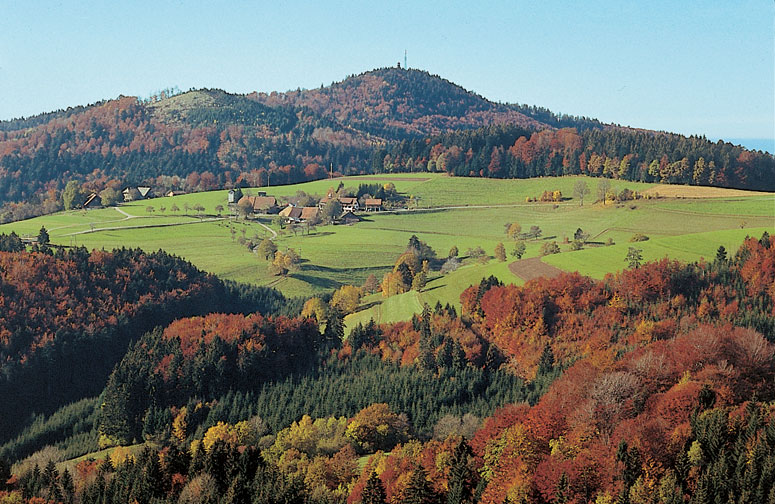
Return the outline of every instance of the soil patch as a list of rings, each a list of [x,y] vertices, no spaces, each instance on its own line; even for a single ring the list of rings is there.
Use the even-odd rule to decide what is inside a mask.
[[[526,281],[541,277],[553,278],[563,273],[563,270],[542,262],[539,257],[524,259],[509,264],[509,270],[515,275]]]
[[[658,195],[662,197],[677,198],[709,198],[730,197],[753,196],[760,196],[769,194],[770,193],[715,187],[694,186],[672,185],[663,184],[654,186],[643,192],[644,194],[653,195]]]
[[[354,180],[377,181],[391,181],[424,182],[430,180],[430,178],[412,177],[381,177],[367,176],[369,177],[361,176],[349,176],[345,177],[338,177],[332,180]]]

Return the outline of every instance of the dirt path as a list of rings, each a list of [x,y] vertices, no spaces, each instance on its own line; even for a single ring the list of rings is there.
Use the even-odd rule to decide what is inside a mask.
[[[263,227],[271,233],[272,233],[272,238],[271,236],[270,240],[274,240],[276,239],[278,235],[277,232],[276,232],[268,226],[260,222],[257,222],[259,225]]]
[[[75,232],[63,235],[61,236],[73,236],[98,232],[105,231],[140,229],[179,226],[197,224],[204,222],[213,222],[227,219],[225,217],[215,218],[211,218],[201,219],[197,221],[169,223],[153,224],[149,224],[133,226],[96,227],[92,229]]]
[[[133,218],[137,218],[139,216],[132,215],[128,213],[119,207],[117,206],[115,207],[113,207],[116,211],[124,215],[125,217],[125,219],[124,220]]]
[[[509,269],[513,274],[526,281],[541,277],[553,278],[564,272],[562,270],[542,262],[539,257],[534,258],[524,259],[509,264]]]

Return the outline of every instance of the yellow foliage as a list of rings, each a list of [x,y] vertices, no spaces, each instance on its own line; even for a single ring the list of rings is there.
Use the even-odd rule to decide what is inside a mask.
[[[320,323],[327,318],[328,308],[325,302],[323,302],[319,297],[313,297],[306,301],[302,310],[301,315],[303,317],[313,317]]]
[[[202,444],[206,452],[209,452],[213,445],[218,441],[229,442],[233,440],[231,429],[229,424],[224,422],[219,422],[214,426],[210,427],[206,432],[202,442]]]
[[[344,314],[349,314],[355,312],[359,305],[363,294],[363,292],[361,288],[350,285],[344,285],[333,294],[330,304]]]
[[[126,447],[122,446],[118,446],[111,452],[110,456],[110,460],[113,466],[116,467],[121,464],[128,460],[134,461],[134,457],[130,449]]]
[[[175,438],[180,442],[184,442],[186,438],[187,421],[186,423],[187,408],[184,406],[173,420],[172,429],[172,433]]]

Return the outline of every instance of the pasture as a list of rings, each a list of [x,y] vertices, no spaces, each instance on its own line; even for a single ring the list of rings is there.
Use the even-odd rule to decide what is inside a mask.
[[[360,183],[393,183],[402,195],[416,202],[411,210],[363,214],[363,221],[350,226],[318,226],[313,232],[294,234],[277,226],[270,215],[245,220],[229,215],[225,190],[158,198],[124,204],[117,208],[63,212],[0,226],[0,232],[16,231],[20,235],[36,235],[41,226],[47,227],[53,243],[66,246],[79,245],[93,248],[139,247],[148,251],[162,249],[187,259],[200,268],[227,279],[275,287],[290,296],[310,296],[329,292],[345,284],[361,285],[371,273],[379,280],[393,265],[413,234],[429,244],[443,258],[454,245],[464,257],[469,249],[480,247],[491,257],[498,242],[503,242],[508,253],[514,248],[504,233],[506,223],[519,222],[525,232],[533,225],[542,229],[539,238],[526,240],[525,258],[538,257],[543,243],[555,240],[562,252],[541,259],[547,264],[599,278],[626,266],[624,258],[630,245],[641,249],[646,260],[668,257],[689,261],[713,257],[720,244],[732,253],[745,235],[759,236],[765,229],[775,233],[775,194],[684,187],[684,192],[712,197],[644,199],[616,204],[594,204],[598,178],[571,177],[506,180],[454,177],[426,173],[364,176],[243,190],[246,195],[263,190],[281,200],[300,191],[321,196],[341,182],[346,189],[356,189]],[[446,276],[434,271],[423,293],[412,292],[384,300],[376,294],[363,301],[368,310],[348,317],[348,326],[373,316],[377,321],[404,320],[425,303],[433,305],[438,301],[458,305],[459,292],[491,273],[506,282],[522,282],[507,267],[515,258],[510,256],[506,262],[472,263]],[[279,234],[275,240],[279,250],[294,248],[303,259],[299,270],[286,277],[274,277],[267,272],[267,263],[239,242],[272,236],[267,226]],[[611,180],[615,193],[627,188],[642,193],[658,185]],[[563,201],[552,203],[526,202],[526,198],[557,190],[563,192]],[[582,204],[571,197],[576,181],[585,179],[591,192]],[[571,251],[571,243],[578,228],[588,235],[588,244],[581,251]],[[628,241],[636,232],[648,236],[650,240],[633,244]],[[197,204],[206,208],[200,217],[193,209]]]

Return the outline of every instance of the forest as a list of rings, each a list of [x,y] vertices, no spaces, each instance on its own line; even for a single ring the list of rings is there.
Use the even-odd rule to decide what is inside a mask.
[[[287,300],[278,292],[271,289],[229,284],[196,269],[189,263],[161,251],[148,254],[136,249],[87,252],[85,248],[53,249],[44,244],[36,251],[21,250],[19,237],[2,235],[0,239],[0,254],[0,356],[3,371],[0,377],[0,396],[13,401],[14,407],[0,412],[0,442],[7,441],[21,426],[19,419],[33,413],[50,413],[69,402],[99,394],[112,368],[126,352],[128,344],[157,325],[165,325],[177,318],[207,313],[214,310],[248,313],[258,310],[268,313],[300,310],[300,302]]]
[[[322,330],[315,319],[276,311],[196,314],[145,332],[115,365],[100,396],[68,405],[1,446],[2,457],[17,461],[12,471],[5,462],[0,467],[8,477],[0,496],[10,502],[50,502],[455,503],[638,503],[772,502],[775,494],[775,237],[747,238],[733,255],[721,248],[713,261],[687,264],[665,259],[629,268],[598,281],[575,274],[531,280],[523,286],[503,285],[495,278],[485,279],[461,293],[462,313],[440,305],[428,307],[408,322],[363,325],[345,339],[335,313]],[[66,459],[99,447],[115,446],[106,458]],[[42,449],[35,436],[51,435],[59,428],[58,442]]]
[[[495,104],[448,81],[417,70],[379,69],[318,89],[266,94],[237,95],[211,89],[195,90],[150,101],[126,97],[0,124],[0,221],[7,222],[62,209],[62,193],[68,181],[77,181],[87,193],[141,184],[153,186],[158,194],[171,190],[203,191],[235,186],[261,186],[293,183],[326,177],[332,171],[338,175],[390,172],[443,172],[451,175],[520,178],[550,175],[579,174],[633,180],[770,190],[775,189],[775,159],[769,154],[707,139],[602,124],[589,118],[555,114],[535,106]]]

